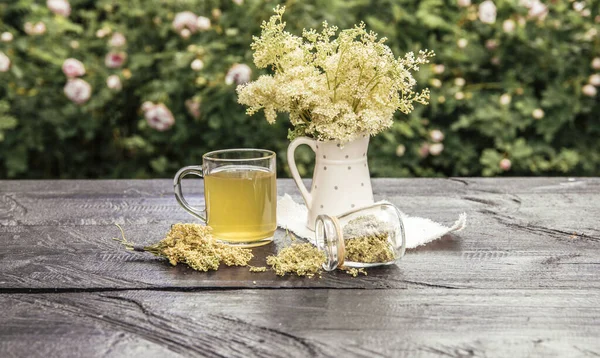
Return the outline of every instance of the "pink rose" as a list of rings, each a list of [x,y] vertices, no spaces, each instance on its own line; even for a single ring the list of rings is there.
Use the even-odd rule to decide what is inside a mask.
[[[191,69],[195,71],[200,71],[203,67],[204,69],[204,63],[203,61],[199,59],[194,59],[190,65]]]
[[[508,19],[503,22],[503,31],[506,33],[511,33],[515,30],[516,26],[515,22],[513,20],[509,19]]]
[[[441,154],[444,149],[444,145],[441,143],[434,143],[429,146],[429,153],[434,156]]]
[[[69,16],[71,12],[71,8],[70,4],[68,0],[47,0],[47,6],[51,12],[52,12],[57,15],[64,16],[62,17],[67,17]]]
[[[488,50],[492,51],[495,50],[498,46],[498,41],[494,39],[489,39],[485,42],[485,46]]]
[[[122,84],[119,76],[115,75],[112,75],[108,77],[106,82],[108,88],[113,90],[118,91],[122,89]]]
[[[496,19],[497,12],[495,4],[490,0],[486,0],[479,5],[478,12],[478,16],[481,22],[489,24],[495,23]]]
[[[181,29],[182,30],[186,28],[189,29],[192,33],[197,30],[197,26],[198,16],[193,13],[189,11],[185,11],[176,14],[172,24],[173,28],[178,32],[181,33]]]
[[[499,164],[500,169],[504,170],[502,171],[506,171],[510,170],[512,164],[510,160],[510,159],[505,158],[501,160]]]
[[[144,114],[148,124],[150,127],[159,131],[166,131],[174,124],[175,120],[170,110],[163,104],[157,104],[152,107],[148,110]]]
[[[184,29],[180,31],[180,36],[185,39],[188,39],[191,35],[191,31],[189,29],[185,28]]]
[[[127,54],[123,52],[119,52],[111,51],[106,55],[105,60],[105,64],[108,68],[112,68],[112,69],[121,67],[126,60],[127,56]]]
[[[589,97],[595,97],[597,93],[597,89],[591,84],[587,84],[583,86],[582,91],[583,94]]]
[[[500,96],[500,104],[504,106],[506,106],[510,104],[512,100],[512,96],[509,94],[505,93]]]
[[[29,35],[41,35],[45,33],[46,31],[46,26],[43,22],[39,22],[35,24],[35,25],[30,22],[26,22],[24,25],[24,31]]]
[[[188,112],[194,119],[198,119],[200,116],[200,100],[196,98],[191,98],[187,100],[186,99],[185,104],[186,108]]]
[[[435,142],[439,142],[443,141],[445,137],[443,132],[437,129],[430,131],[430,138]]]
[[[114,47],[121,47],[125,45],[126,44],[126,40],[125,36],[121,33],[117,32],[115,32],[109,41],[109,46]]]
[[[529,6],[528,17],[534,19],[544,20],[548,13],[548,9],[546,5],[544,4],[539,0],[533,0]]]
[[[536,108],[532,113],[532,117],[535,119],[541,119],[545,116],[545,112],[540,108]]]
[[[141,110],[145,112],[149,110],[155,106],[154,102],[146,101],[141,105]]]
[[[201,31],[205,31],[210,29],[211,25],[211,21],[207,17],[201,16],[200,15],[197,19],[196,24],[197,29]]]
[[[64,88],[64,92],[67,97],[73,102],[77,104],[82,104],[88,101],[91,95],[92,90],[90,84],[85,81],[81,79],[77,78],[78,79],[69,79],[67,83]]]
[[[35,24],[33,28],[33,33],[37,35],[41,35],[45,33],[46,31],[46,27],[45,23],[41,22],[39,22]]]
[[[228,86],[234,83],[238,85],[244,84],[250,81],[250,76],[251,78],[252,71],[248,65],[244,64],[234,64],[228,71],[225,78],[225,82]]]
[[[8,32],[3,32],[0,36],[0,40],[3,42],[10,42],[12,41],[14,37],[12,33]]]
[[[423,142],[418,151],[419,156],[422,158],[424,158],[428,156],[429,154],[429,144],[425,142]]]
[[[600,85],[600,74],[594,74],[590,76],[588,82],[594,86],[599,87]]]
[[[395,154],[399,157],[401,157],[405,154],[406,150],[406,147],[403,145],[401,144],[397,146]]]
[[[83,63],[78,60],[73,58],[69,58],[64,61],[62,66],[62,70],[65,75],[69,78],[73,78],[83,76],[86,72],[85,68],[83,64]]]
[[[26,22],[24,25],[24,31],[29,35],[33,34],[33,27],[34,25],[30,22]]]
[[[0,72],[6,72],[9,70],[11,63],[10,59],[2,52],[0,50]]]

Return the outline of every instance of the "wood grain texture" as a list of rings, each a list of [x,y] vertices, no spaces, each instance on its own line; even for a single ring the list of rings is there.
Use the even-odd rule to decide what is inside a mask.
[[[125,181],[0,181],[0,308],[0,357],[191,356],[331,356],[377,357],[464,356],[600,356],[600,335],[600,178],[536,178],[492,179],[462,178],[458,179],[374,179],[375,199],[387,199],[408,213],[451,224],[462,211],[469,215],[467,230],[410,251],[398,266],[369,270],[369,276],[353,278],[343,273],[323,274],[322,279],[278,278],[271,272],[252,274],[245,268],[224,268],[216,272],[199,273],[182,266],[174,267],[147,254],[126,252],[110,238],[120,234],[114,223],[122,225],[129,239],[144,245],[161,239],[172,223],[195,220],[175,203],[171,180]],[[185,181],[193,205],[203,205],[201,181]],[[300,196],[291,180],[278,180],[279,194],[289,193],[300,202]],[[274,244],[256,250],[253,264],[262,265],[265,256],[275,251]]]
[[[407,213],[450,223],[463,211],[469,214],[468,228],[457,236],[451,236],[409,252],[398,267],[371,270],[370,276],[350,279],[343,273],[325,274],[321,280],[309,280],[292,277],[281,279],[272,273],[252,274],[245,268],[227,268],[217,272],[199,273],[182,266],[173,267],[147,254],[126,252],[110,238],[121,235],[114,223],[122,225],[129,239],[142,244],[150,244],[163,237],[172,223],[193,221],[192,217],[179,207],[171,193],[171,182],[166,180],[136,181],[0,181],[0,242],[0,290],[9,292],[81,289],[166,289],[175,288],[204,289],[214,287],[252,287],[404,288],[412,287],[485,288],[600,288],[600,249],[600,229],[597,218],[600,212],[600,179],[579,179],[574,182],[563,179],[388,179],[374,180],[375,197],[389,199]],[[255,251],[256,258],[253,264],[263,265],[265,256],[276,251],[272,245]],[[300,200],[291,180],[279,180],[279,194],[292,193]],[[188,185],[197,205],[201,205],[201,185]],[[201,183],[193,180],[185,183]]]
[[[508,356],[553,357],[597,356],[600,352],[598,337],[600,333],[600,293],[577,290],[497,290],[492,294],[482,295],[481,289],[450,290],[433,288],[424,290],[248,290],[189,292],[130,291],[97,293],[29,294],[0,295],[0,305],[4,308],[3,323],[0,327],[0,352],[18,352],[11,356],[54,356],[117,357],[121,356],[292,357],[420,357],[435,356],[458,357],[504,357]]]

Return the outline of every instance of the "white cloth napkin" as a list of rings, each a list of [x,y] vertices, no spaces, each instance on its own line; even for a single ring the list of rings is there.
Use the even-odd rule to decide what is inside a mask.
[[[414,248],[440,238],[448,233],[462,231],[466,226],[466,221],[467,217],[466,213],[462,213],[451,227],[447,227],[443,225],[426,218],[415,217],[411,217],[403,213],[402,216],[406,233],[406,248]],[[279,227],[286,229],[314,244],[314,232],[306,227],[306,220],[308,212],[306,206],[295,202],[290,195],[286,194],[278,198],[277,207],[277,223]]]

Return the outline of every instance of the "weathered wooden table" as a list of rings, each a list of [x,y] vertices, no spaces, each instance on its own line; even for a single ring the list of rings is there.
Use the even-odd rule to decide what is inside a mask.
[[[194,221],[175,201],[170,180],[130,181],[0,181],[0,357],[191,356],[229,357],[354,356],[416,357],[421,356],[600,356],[600,179],[535,178],[523,179],[374,179],[375,199],[388,199],[410,214],[450,223],[463,211],[469,214],[467,230],[409,252],[398,266],[369,270],[369,276],[353,278],[344,273],[323,274],[322,279],[275,276],[272,272],[250,274],[247,268],[224,268],[216,272],[199,273],[180,265],[174,267],[147,254],[126,252],[111,238],[120,235],[115,223],[121,224],[130,240],[148,244],[161,239],[172,223]],[[292,193],[300,200],[291,180],[279,180],[279,193]],[[273,246],[256,249],[254,264],[261,264]],[[186,188],[199,203],[201,185]]]

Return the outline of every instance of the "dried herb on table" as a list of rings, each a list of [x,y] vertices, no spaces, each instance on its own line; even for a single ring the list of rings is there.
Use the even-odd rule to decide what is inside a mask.
[[[146,246],[142,246],[136,245],[126,240],[123,230],[119,227],[122,234],[122,239],[114,239],[120,242],[129,250],[147,252],[151,253],[157,256],[166,258],[173,265],[180,263],[184,263],[196,270],[200,271],[217,270],[222,262],[228,266],[247,266],[249,262],[253,257],[251,250],[227,245],[219,242],[214,239],[211,234],[212,228],[208,226],[204,226],[197,224],[187,224],[179,223],[173,225],[164,239],[154,245]]]
[[[295,243],[290,246],[282,249],[276,256],[267,256],[267,264],[271,266],[278,276],[283,276],[287,273],[294,273],[299,276],[304,276],[311,277],[322,272],[322,266],[326,259],[324,253],[310,243],[299,244]]]
[[[123,234],[121,239],[113,238],[124,245],[127,250],[151,253],[156,256],[166,258],[173,265],[183,263],[198,271],[218,270],[221,263],[230,266],[248,266],[250,272],[254,273],[267,271],[267,267],[262,266],[258,267],[247,265],[253,257],[251,250],[228,245],[217,241],[211,235],[212,227],[196,224],[185,224],[179,223],[173,225],[164,239],[155,244],[147,246],[140,246],[128,241],[121,227],[117,225]],[[268,256],[266,261],[273,269],[277,275],[282,276],[288,273],[292,273],[301,276],[311,277],[322,272],[322,266],[325,261],[325,254],[316,247],[309,243],[295,243],[295,238],[291,234],[293,243],[280,251],[277,255]],[[348,268],[339,268],[356,278],[359,273],[368,274],[364,269]]]
[[[367,273],[364,268],[350,268],[342,267],[341,269],[351,276],[356,277],[361,273],[365,275],[366,277]]]

